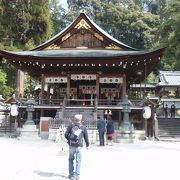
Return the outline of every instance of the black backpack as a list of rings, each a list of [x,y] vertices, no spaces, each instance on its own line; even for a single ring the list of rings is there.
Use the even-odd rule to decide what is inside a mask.
[[[77,147],[82,145],[83,141],[83,132],[80,125],[73,125],[70,132],[69,137],[69,145],[72,146]]]

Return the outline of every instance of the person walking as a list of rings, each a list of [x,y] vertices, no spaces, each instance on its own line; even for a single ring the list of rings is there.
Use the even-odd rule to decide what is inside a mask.
[[[174,119],[175,115],[175,107],[176,109],[174,102],[171,106],[171,119],[173,117]]]
[[[107,144],[107,146],[109,141],[110,143],[111,146],[112,144],[112,142],[115,130],[114,129],[114,123],[111,117],[111,115],[108,115],[107,118],[106,132]]]
[[[168,105],[166,104],[164,110],[166,119],[168,116]]]
[[[67,129],[65,133],[65,138],[66,138],[69,145],[69,178],[72,179],[79,179],[80,174],[81,162],[82,158],[83,140],[83,138],[86,144],[86,148],[88,149],[89,145],[89,140],[88,136],[87,129],[83,124],[82,126],[82,114],[76,114],[74,118],[75,118],[73,123],[67,127]],[[76,164],[74,167],[74,160]]]
[[[106,123],[104,119],[99,117],[98,118],[97,123],[97,127],[99,135],[99,138],[100,146],[104,146],[104,141],[105,143],[104,137],[106,129]]]

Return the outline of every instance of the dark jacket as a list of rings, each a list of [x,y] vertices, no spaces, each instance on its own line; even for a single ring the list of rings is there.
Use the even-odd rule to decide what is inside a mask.
[[[102,119],[98,119],[97,124],[97,128],[99,132],[105,132],[106,128],[106,122]]]
[[[108,120],[107,123],[106,127],[107,131],[106,134],[114,134],[114,125],[113,120]]]
[[[71,124],[71,125],[67,127],[67,129],[65,133],[65,137],[67,140],[69,145],[69,135],[73,126],[76,125],[80,126],[81,129],[83,133],[83,137],[85,141],[86,145],[87,148],[89,145],[89,140],[87,130],[87,128],[83,125],[79,123],[74,123],[76,124]],[[78,146],[83,147],[83,143]]]

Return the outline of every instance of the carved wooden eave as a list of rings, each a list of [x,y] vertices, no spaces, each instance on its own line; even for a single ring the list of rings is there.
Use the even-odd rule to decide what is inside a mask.
[[[159,62],[163,53],[164,49],[159,49],[155,51],[150,52],[144,51],[123,51],[105,50],[107,51],[101,50],[87,50],[83,49],[83,50],[77,49],[79,50],[61,50],[48,52],[44,51],[32,51],[13,53],[5,51],[0,51],[0,54],[8,60],[9,60],[10,64],[21,70],[29,73],[30,75],[38,77],[42,74],[57,74],[62,72],[69,73],[94,73],[101,72],[101,74],[112,74],[110,73],[119,74],[126,74],[129,82],[137,82],[142,81],[145,77],[149,75]],[[140,71],[141,75],[138,75]]]

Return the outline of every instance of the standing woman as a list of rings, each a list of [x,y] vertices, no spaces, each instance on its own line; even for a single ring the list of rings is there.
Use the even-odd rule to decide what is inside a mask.
[[[110,141],[110,145],[112,145],[112,141],[114,136],[114,123],[111,117],[111,115],[108,115],[107,118],[106,132],[107,144],[106,142],[107,146]]]

